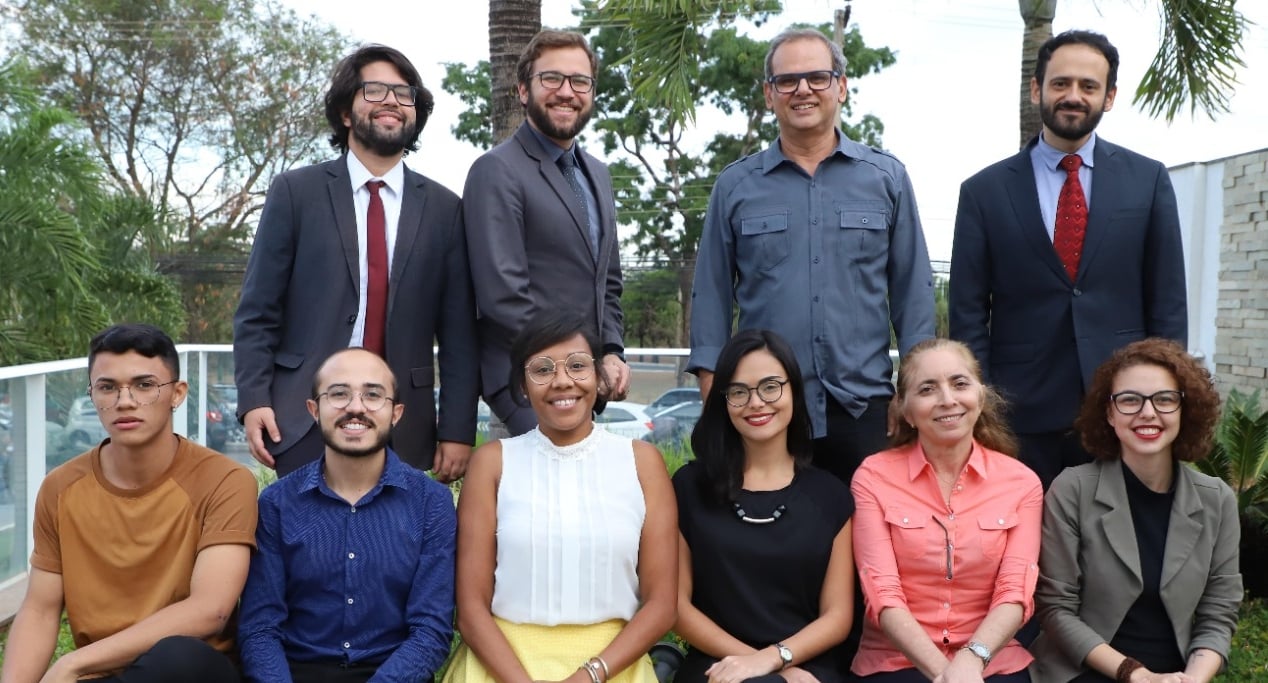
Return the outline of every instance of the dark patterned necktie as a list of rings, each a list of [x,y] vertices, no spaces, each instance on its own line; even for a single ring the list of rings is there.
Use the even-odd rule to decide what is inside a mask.
[[[590,237],[590,244],[592,255],[597,255],[598,251],[599,237],[597,230],[597,226],[591,225],[587,197],[581,185],[580,170],[577,166],[573,150],[568,150],[556,161],[562,174],[572,190],[580,208],[580,214]]]
[[[1054,230],[1054,247],[1072,282],[1076,279],[1082,252],[1088,217],[1088,207],[1079,176],[1082,160],[1080,156],[1072,154],[1064,157],[1059,165],[1068,174],[1059,195]]]

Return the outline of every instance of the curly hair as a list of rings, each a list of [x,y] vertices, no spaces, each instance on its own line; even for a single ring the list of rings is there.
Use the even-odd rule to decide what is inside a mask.
[[[416,117],[414,130],[404,148],[406,153],[417,151],[419,137],[434,107],[433,95],[423,84],[420,74],[404,54],[393,48],[377,44],[369,44],[361,47],[341,60],[334,70],[329,87],[324,96],[324,113],[331,130],[329,141],[332,147],[342,153],[348,152],[349,127],[343,124],[343,117],[351,111],[355,97],[362,87],[361,69],[370,64],[381,61],[391,64],[400,74],[407,84],[418,89],[414,106]]]
[[[1004,418],[1006,403],[996,390],[982,382],[980,365],[968,347],[961,342],[943,338],[936,338],[923,341],[913,346],[902,359],[898,375],[894,407],[901,413],[908,390],[913,388],[915,370],[918,360],[924,353],[936,350],[949,350],[961,355],[970,373],[982,388],[981,412],[973,428],[973,436],[983,447],[1014,457],[1018,454],[1018,442]],[[912,444],[919,438],[918,430],[900,419],[890,440],[890,446],[896,448]]]
[[[1220,412],[1220,396],[1214,387],[1211,373],[1178,343],[1169,339],[1151,338],[1132,343],[1118,350],[1096,370],[1075,423],[1085,449],[1099,459],[1114,459],[1121,455],[1121,445],[1113,427],[1107,419],[1114,378],[1128,368],[1141,365],[1151,365],[1166,369],[1176,381],[1177,387],[1183,394],[1179,433],[1172,446],[1172,457],[1181,461],[1203,460],[1209,453],[1215,428]]]

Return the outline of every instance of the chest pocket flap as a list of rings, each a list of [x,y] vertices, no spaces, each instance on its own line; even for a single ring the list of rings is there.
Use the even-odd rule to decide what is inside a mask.
[[[757,235],[785,231],[788,225],[788,213],[773,213],[771,214],[742,218],[741,223],[741,235]]]

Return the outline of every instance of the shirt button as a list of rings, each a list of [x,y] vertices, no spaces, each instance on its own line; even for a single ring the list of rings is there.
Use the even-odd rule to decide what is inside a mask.
[[[1004,525],[1005,524],[1005,520],[1001,518],[1001,519],[998,520],[998,524],[1000,525]]]
[[[902,523],[908,523],[908,518],[904,517],[902,520]]]
[[[953,520],[955,519],[955,515],[954,513],[950,513],[948,517],[949,520]]]
[[[815,218],[812,218],[812,224],[816,224],[816,226],[818,222],[818,218],[817,217],[813,217]]]
[[[351,647],[349,642],[344,642],[342,645],[344,649],[348,649]]]
[[[357,510],[356,506],[353,506],[349,509],[351,509],[351,512],[355,514],[357,511]]]
[[[869,221],[867,217],[863,217],[861,220],[861,223],[864,224],[868,224]]]
[[[349,552],[348,555],[348,559],[355,559],[355,553]]]
[[[944,602],[943,604],[943,608],[945,609],[949,609],[951,607],[950,606],[949,602]]]
[[[816,295],[816,296],[813,297],[813,301],[817,303],[820,299],[820,297]]]
[[[353,598],[348,598],[346,603],[350,605],[355,603]]]
[[[355,324],[356,319],[356,315],[354,313],[353,315],[349,315],[347,319],[347,324]]]
[[[942,631],[942,635],[947,636],[945,635],[949,635],[949,631],[947,629],[943,629]]]
[[[813,259],[813,263],[818,264],[820,259],[818,258],[820,257],[816,257]]]

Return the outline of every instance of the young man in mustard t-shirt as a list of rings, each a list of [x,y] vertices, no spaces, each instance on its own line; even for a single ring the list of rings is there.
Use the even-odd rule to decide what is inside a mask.
[[[251,472],[228,458],[173,434],[172,415],[186,397],[189,385],[179,379],[179,358],[171,338],[151,325],[133,324],[110,327],[92,339],[89,356],[89,393],[108,436],[100,445],[48,473],[37,496],[29,588],[10,631],[0,683],[70,682],[86,676],[108,676],[96,680],[121,683],[179,681],[215,683],[240,680],[228,653],[232,646],[233,616],[248,570],[257,517],[256,485]],[[67,614],[77,648],[50,665],[63,608]]]

